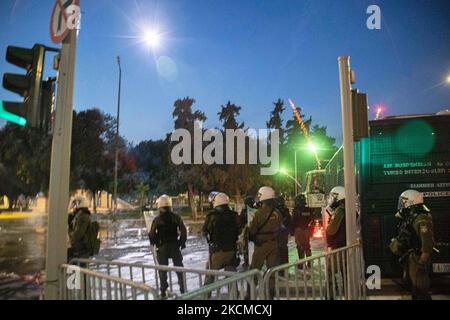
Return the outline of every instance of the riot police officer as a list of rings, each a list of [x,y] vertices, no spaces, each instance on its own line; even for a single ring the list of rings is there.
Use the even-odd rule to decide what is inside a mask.
[[[280,213],[282,217],[282,221],[281,228],[279,234],[279,242],[278,240],[279,248],[279,263],[284,264],[289,262],[289,255],[288,246],[289,236],[291,232],[292,226],[292,221],[290,213],[288,208],[286,207],[285,200],[282,196],[278,196],[275,201],[276,207]]]
[[[159,210],[158,216],[153,220],[149,236],[151,245],[155,245],[157,248],[157,259],[159,264],[164,265],[168,265],[170,259],[172,259],[174,266],[183,267],[181,249],[185,248],[187,236],[187,230],[180,216],[173,213],[172,210],[172,201],[170,197],[166,195],[162,195],[157,201],[157,206]],[[161,297],[165,299],[168,286],[167,277],[167,271],[160,271],[159,275],[161,283]],[[185,292],[185,284],[182,273],[177,273],[178,281],[181,294]]]
[[[241,211],[239,215],[239,229],[240,227],[239,246],[240,251],[243,255],[244,259],[244,269],[248,269],[249,264],[248,231],[248,214],[249,216],[248,210],[255,208],[255,200],[253,196],[247,196],[244,202],[244,207]]]
[[[327,242],[327,246],[334,250],[346,246],[346,241],[345,204],[345,188],[341,186],[335,186],[330,192],[330,207],[333,211],[333,215],[331,217],[328,225],[326,231]]]
[[[293,212],[293,223],[292,221],[299,260],[306,258],[311,256],[311,248],[310,244],[311,232],[311,224],[314,220],[313,217],[313,213],[311,209],[306,207],[306,200],[304,194],[296,195],[295,202],[295,206]]]
[[[224,269],[227,271],[236,271],[237,264],[237,242],[239,234],[239,224],[237,212],[232,211],[229,207],[229,197],[223,193],[217,193],[213,200],[213,205],[214,209],[208,213],[203,226],[203,231],[208,241],[210,250],[209,260],[207,264],[207,269],[212,269],[217,270]],[[208,276],[205,280],[205,285],[212,283],[214,277]]]
[[[344,187],[340,186],[336,186],[330,191],[329,198],[329,205],[333,213],[330,218],[329,224],[327,226],[326,231],[327,245],[332,251],[346,246],[346,224],[345,200],[346,196]],[[344,278],[345,271],[343,267],[346,263],[346,257],[342,257],[341,262],[336,255],[330,255],[327,259],[328,286],[327,295],[327,299],[336,299],[335,293],[337,292],[337,284],[336,277],[339,273]],[[332,281],[334,277],[335,281]]]
[[[276,209],[275,196],[275,191],[269,187],[261,187],[258,192],[258,200],[263,204],[257,211],[252,221],[249,226],[249,240],[255,243],[255,247],[251,262],[250,269],[257,269],[261,270],[265,263],[267,269],[268,269],[279,264],[279,246],[278,241],[282,223],[282,214]],[[272,276],[270,280],[270,299],[274,294],[275,280]]]
[[[398,234],[396,238],[392,239],[390,246],[391,251],[396,255],[401,257],[400,259],[404,272],[407,281],[410,285],[413,300],[430,300],[431,298],[429,291],[430,287],[430,281],[428,271],[433,250],[433,223],[430,211],[424,204],[423,194],[415,190],[407,190],[400,195],[398,209],[396,216],[400,221],[398,228]]]
[[[208,197],[208,202],[210,205],[210,210],[208,211],[213,211],[214,207],[213,205],[214,199],[220,192],[214,191],[210,193]]]
[[[73,258],[88,258],[99,253],[100,248],[99,231],[100,227],[97,221],[92,221],[91,214],[88,208],[89,206],[89,202],[84,196],[79,196],[74,199],[74,213],[68,218],[69,226],[69,233],[70,247],[68,250],[68,262]]]

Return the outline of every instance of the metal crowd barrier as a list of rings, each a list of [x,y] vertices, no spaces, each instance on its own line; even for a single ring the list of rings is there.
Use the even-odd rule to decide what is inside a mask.
[[[114,261],[95,260],[91,259],[73,259],[71,263],[97,272],[104,273],[134,282],[144,284],[150,286],[159,293],[160,289],[160,281],[158,273],[166,270],[169,287],[167,293],[169,297],[175,297],[182,294],[174,291],[179,288],[177,273],[181,273],[183,279],[185,291],[187,293],[194,291],[202,287],[205,282],[206,275],[212,277],[215,282],[231,276],[236,275],[236,272],[197,269],[181,267],[143,264],[129,263]]]
[[[72,265],[64,264],[60,266],[59,289],[59,299],[62,300],[153,300],[158,298],[158,292],[149,286],[113,276]]]
[[[212,299],[221,300],[264,300],[264,293],[262,285],[263,281],[263,273],[258,270],[252,270],[240,273],[239,273],[224,279],[205,286],[195,291],[181,295],[180,300],[208,300]]]
[[[252,270],[240,273],[212,270],[202,270],[168,266],[124,263],[125,262],[82,259],[76,259],[70,262],[76,265],[65,265],[61,266],[62,276],[62,285],[67,283],[68,278],[67,274],[68,268],[79,267],[82,280],[82,289],[75,291],[60,287],[63,299],[160,299],[159,292],[160,286],[158,272],[164,271],[168,272],[168,298],[189,300],[208,299],[231,300],[242,299],[256,300],[267,299],[287,299],[304,300],[313,299],[354,300],[366,298],[366,289],[363,257],[361,244],[356,244],[326,253],[271,268],[264,273],[258,270]],[[177,273],[181,273],[186,291],[182,294],[175,294],[173,285],[178,284]],[[214,277],[214,281],[210,285],[203,286],[206,276]]]
[[[291,263],[285,264],[271,268],[264,274],[264,290],[266,297],[275,299],[316,300],[357,300],[366,298],[366,292],[364,266],[362,247],[359,243],[351,246],[338,249],[318,256],[314,256]]]

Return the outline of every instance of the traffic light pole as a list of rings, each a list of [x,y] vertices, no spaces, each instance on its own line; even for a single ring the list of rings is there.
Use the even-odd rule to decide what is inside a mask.
[[[357,240],[356,233],[356,183],[354,159],[353,121],[351,83],[350,56],[340,56],[338,59],[339,64],[341,103],[343,140],[344,166],[345,194],[346,194],[345,203],[345,208],[346,238],[347,246],[355,244]],[[353,299],[357,292],[355,286],[357,283],[357,268],[355,259],[353,251],[347,257],[347,263],[349,272],[348,277],[349,299]]]
[[[61,52],[61,59],[58,77],[58,89],[56,105],[56,117],[53,133],[49,196],[49,205],[46,258],[46,273],[45,296],[45,300],[53,300],[58,299],[58,294],[59,266],[67,262],[67,216],[69,196],[70,158],[71,153],[73,94],[77,39],[76,30],[71,30],[63,42]]]

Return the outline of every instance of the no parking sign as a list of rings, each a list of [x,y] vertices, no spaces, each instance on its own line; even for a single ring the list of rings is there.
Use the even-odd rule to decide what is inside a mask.
[[[53,7],[50,24],[50,30],[51,38],[53,43],[58,44],[64,40],[70,31],[78,28],[80,19],[80,0],[56,0],[54,7]]]

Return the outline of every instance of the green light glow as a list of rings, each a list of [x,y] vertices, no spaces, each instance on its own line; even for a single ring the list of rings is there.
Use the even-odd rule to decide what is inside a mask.
[[[397,130],[395,139],[396,145],[399,151],[403,154],[419,154],[423,156],[427,155],[433,150],[436,140],[436,135],[433,134],[434,130],[427,122],[419,120],[410,121]]]
[[[20,126],[25,126],[27,121],[25,118],[24,118],[8,112],[3,108],[3,101],[0,100],[0,118],[6,119],[5,120],[16,124]]]
[[[287,174],[287,170],[285,168],[281,168],[280,167],[279,172],[285,175]]]
[[[315,152],[313,153],[317,152],[317,148],[314,144],[310,143],[308,146],[308,149],[313,152]]]

